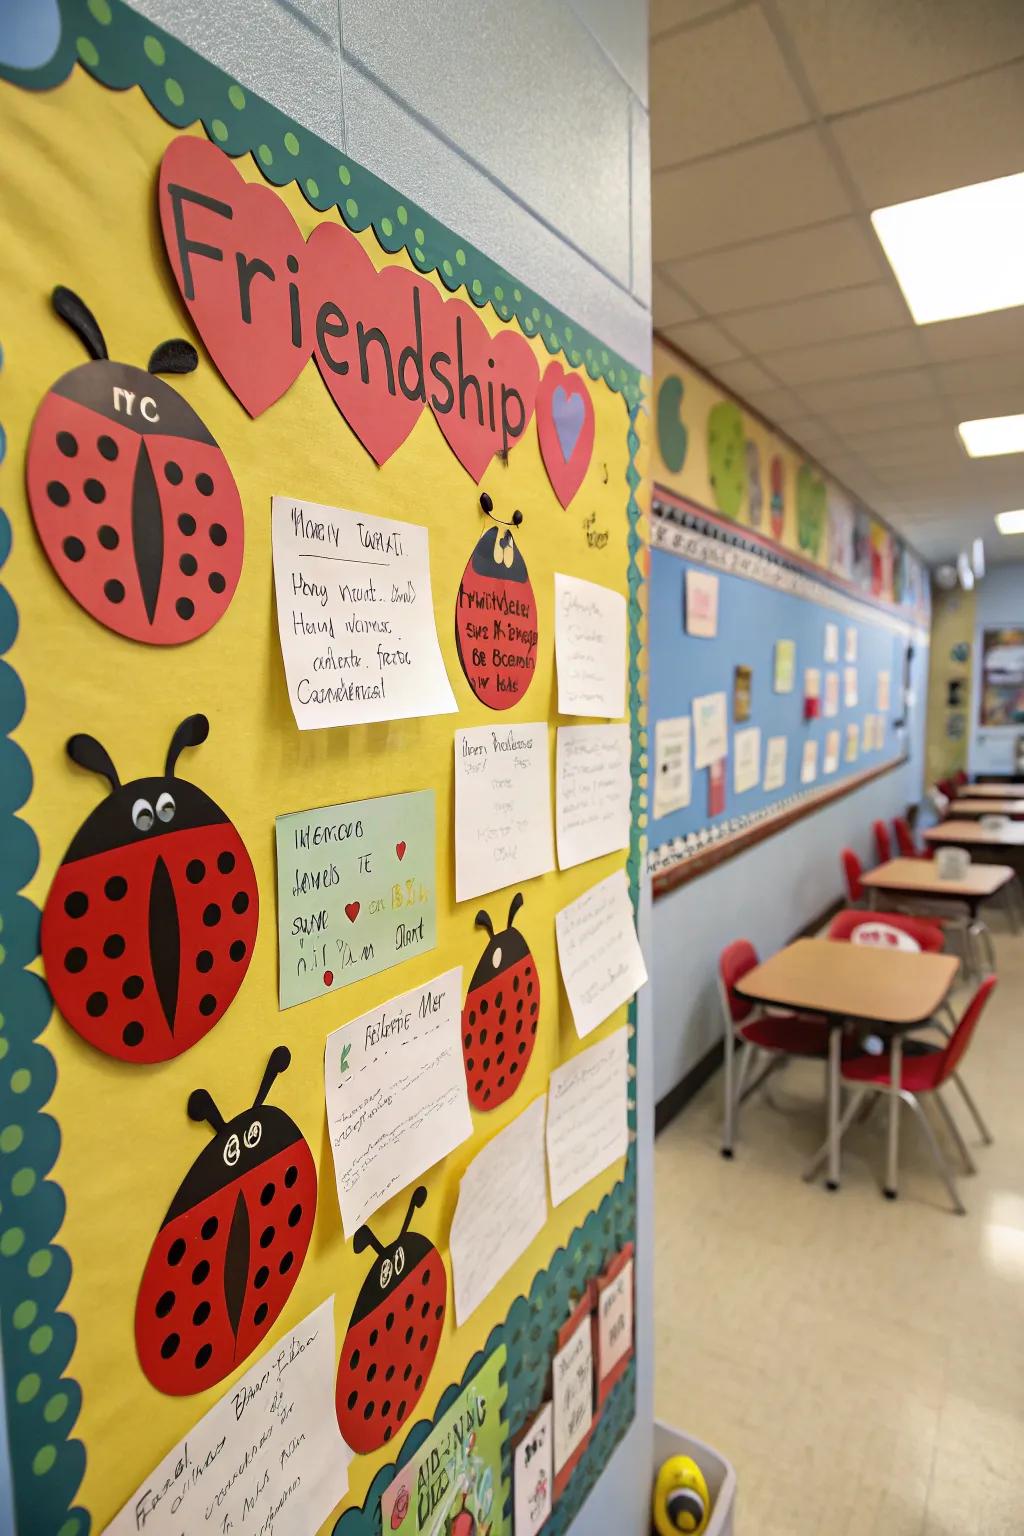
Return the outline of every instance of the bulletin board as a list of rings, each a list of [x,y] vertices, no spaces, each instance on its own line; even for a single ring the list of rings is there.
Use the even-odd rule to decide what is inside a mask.
[[[150,1478],[138,1528],[158,1529],[159,1502],[199,1483],[192,1429],[236,1388],[259,1395],[248,1374],[284,1337],[300,1374],[304,1323],[334,1330],[329,1409],[346,1436],[345,1490],[315,1528],[349,1536],[389,1529],[443,1536],[512,1536],[514,1451],[552,1391],[552,1362],[592,1325],[598,1355],[602,1296],[625,1297],[635,1232],[635,1005],[625,1001],[581,1040],[560,975],[555,913],[620,870],[637,904],[643,774],[640,657],[645,555],[639,526],[646,479],[642,376],[422,210],[115,0],[47,2],[0,68],[6,163],[2,200],[8,278],[0,379],[4,487],[0,520],[0,924],[0,1306],[7,1420],[19,1536],[79,1536],[104,1530]],[[631,775],[629,847],[456,902],[453,734],[469,728],[539,729],[552,798],[559,716],[554,644],[556,572],[620,593],[627,613],[625,707]],[[325,1109],[325,1042],[334,1030],[461,966],[464,1007],[482,957],[499,967],[502,939],[517,983],[541,985],[535,1042],[515,1090],[492,1109],[473,1101],[469,1137],[374,1208],[366,1238],[344,1236]],[[282,660],[271,538],[273,496],[298,504],[426,529],[434,625],[453,710],[300,730]],[[626,1153],[545,1213],[539,1231],[467,1319],[457,1324],[450,1244],[462,1177],[491,1141],[546,1091],[552,1073],[625,1031]],[[320,952],[310,995],[284,997],[278,961],[278,816],[432,792],[433,839],[413,881],[395,862],[414,855],[396,804],[381,891],[415,938],[382,969],[337,977]],[[257,1243],[281,1241],[250,1223],[244,1286],[223,1280],[235,1338],[233,1363],[206,1387],[204,1348],[183,1364],[182,1342],[152,1322],[175,1304],[168,1265],[230,1220],[233,1255],[242,1202],[232,1170],[262,1167],[294,1237],[260,1303]],[[159,982],[198,949],[189,1024],[154,1049],[139,1017],[104,1034],[121,935],[86,927],[128,892],[146,837],[176,815],[193,827],[185,854],[150,871],[149,912],[125,920]],[[546,1536],[565,1531],[634,1414],[634,1362],[623,1353],[591,1393],[592,1420],[555,1479]],[[519,583],[522,622],[494,679],[458,614],[485,557]],[[385,1408],[373,1371],[406,1374],[391,1312],[367,1286],[420,1311],[401,1267],[412,1264],[430,1299],[411,1404]],[[131,482],[122,474],[129,395],[155,431]],[[268,1511],[251,1489],[254,1529],[306,1536],[287,1511],[299,1477]],[[352,1425],[356,1387],[390,1424],[387,1439]],[[188,1531],[231,1529],[215,1497],[188,1519]],[[420,373],[439,334],[447,345],[429,402]],[[223,249],[189,223],[197,212],[224,220]],[[327,674],[324,697],[350,702],[343,669]],[[70,494],[84,521],[82,539],[60,522]],[[119,564],[127,541],[135,548],[138,590]],[[317,1477],[337,1474],[339,1450],[317,1463]],[[185,1442],[163,1484],[153,1470]],[[177,910],[177,951],[160,915]]]

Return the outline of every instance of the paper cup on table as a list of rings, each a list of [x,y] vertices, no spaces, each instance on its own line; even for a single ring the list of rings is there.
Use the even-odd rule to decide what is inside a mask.
[[[980,817],[980,827],[986,831],[998,833],[1004,832],[1010,824],[1010,818],[1004,815],[996,814],[990,814]]]
[[[936,870],[940,879],[955,881],[961,880],[965,877],[971,862],[969,853],[965,849],[954,847],[946,847],[938,850],[935,859]]]

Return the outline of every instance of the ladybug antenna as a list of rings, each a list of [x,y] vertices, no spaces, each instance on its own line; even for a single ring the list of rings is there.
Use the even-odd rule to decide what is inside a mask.
[[[87,734],[75,734],[66,742],[66,750],[69,758],[79,766],[106,778],[113,792],[120,787],[117,772],[109,754],[99,741]]]
[[[517,892],[511,901],[508,917],[507,927],[512,928],[516,916],[524,904],[524,899],[521,892]]]
[[[426,1187],[421,1185],[414,1191],[399,1235],[399,1239],[405,1235],[409,1228],[414,1212],[425,1204],[428,1196]]]
[[[101,330],[94,316],[82,299],[66,287],[59,285],[53,289],[51,297],[52,306],[57,315],[64,320],[80,339],[93,360],[99,361],[108,359],[107,347]]]
[[[493,512],[494,505],[492,497],[486,492],[482,492],[479,499],[481,510],[497,524],[504,527],[508,530],[512,527],[518,528],[523,522],[523,513],[516,508],[510,520],[501,519]],[[503,548],[511,538],[511,533],[507,531],[502,537],[501,542]]]
[[[178,725],[172,737],[168,750],[165,767],[165,777],[173,777],[176,764],[181,751],[186,747],[195,747],[205,742],[209,734],[209,721],[205,715],[196,714],[188,717]]]
[[[273,1050],[268,1061],[263,1077],[252,1106],[255,1110],[263,1105],[276,1078],[290,1066],[291,1054],[287,1047],[280,1045]]]
[[[355,1233],[353,1239],[353,1248],[356,1253],[362,1253],[367,1247],[371,1247],[379,1257],[383,1257],[385,1251],[368,1225],[363,1225]]]
[[[194,345],[182,339],[173,339],[161,343],[154,350],[147,365],[148,371],[153,374],[183,374],[193,372],[198,367],[198,355]]]
[[[493,923],[487,911],[482,909],[476,915],[474,925],[482,928],[486,930],[491,938],[494,939],[494,930]]]
[[[218,1133],[225,1129],[226,1123],[209,1092],[205,1089],[196,1089],[190,1094],[187,1104],[189,1118],[198,1123],[206,1122]]]

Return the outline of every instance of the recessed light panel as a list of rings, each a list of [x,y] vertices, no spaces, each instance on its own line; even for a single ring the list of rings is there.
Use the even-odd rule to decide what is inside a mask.
[[[970,457],[984,457],[1024,452],[1024,415],[1017,414],[999,417],[979,419],[960,423],[958,429],[964,448]]]
[[[1024,172],[875,210],[870,217],[916,323],[921,324],[994,311],[1024,304]]]
[[[1006,511],[996,514],[995,521],[1000,532],[1005,535],[1016,534],[1024,534],[1024,509]]]

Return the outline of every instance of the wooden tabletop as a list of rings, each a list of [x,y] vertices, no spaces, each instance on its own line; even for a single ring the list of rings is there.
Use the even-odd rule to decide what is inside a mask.
[[[967,798],[954,800],[949,810],[953,816],[961,816],[978,817],[988,815],[1004,815],[1024,818],[1024,799],[1000,799],[993,796],[986,798]]]
[[[748,973],[737,985],[739,993],[763,1003],[906,1027],[920,1023],[934,1014],[953,985],[960,963],[953,955],[904,952],[818,939],[801,939],[786,947]]]
[[[982,781],[964,786],[962,791],[965,796],[999,797],[1006,798],[1024,798],[1024,783],[1016,782],[1002,783]]]
[[[887,862],[862,875],[862,883],[869,888],[971,900],[989,897],[1014,878],[1014,870],[1009,866],[997,864],[971,864],[962,880],[942,879],[938,874],[934,861],[930,859],[898,858]]]
[[[926,842],[937,844],[949,844],[954,846],[977,845],[1012,847],[1024,847],[1024,823],[1017,821],[1010,822],[1000,831],[991,831],[983,827],[977,821],[952,819],[923,831]]]

